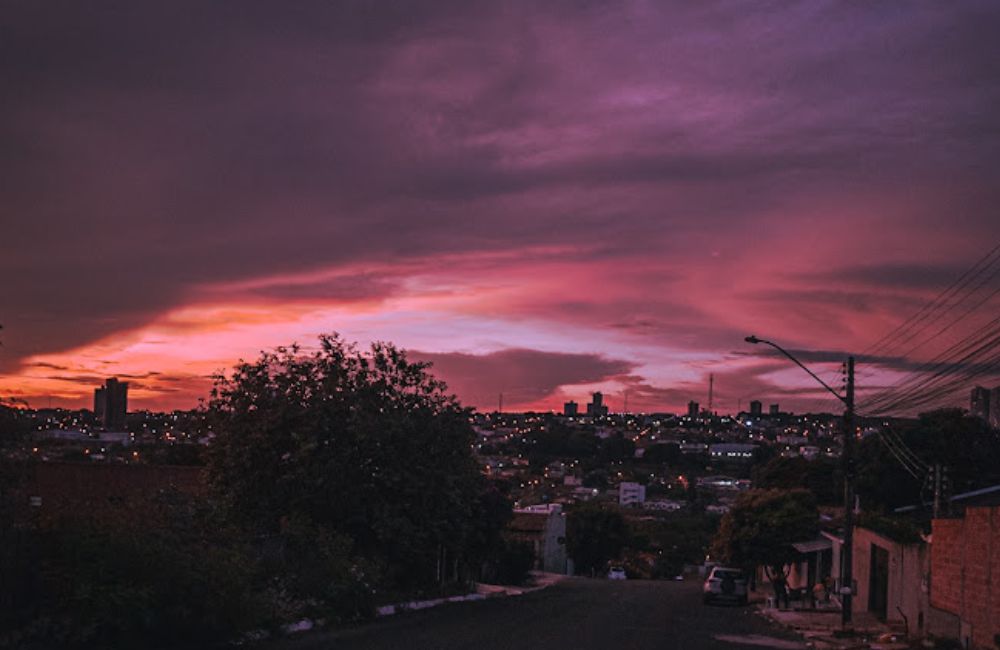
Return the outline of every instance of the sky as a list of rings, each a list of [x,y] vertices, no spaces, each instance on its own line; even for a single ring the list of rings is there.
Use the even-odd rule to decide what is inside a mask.
[[[868,347],[949,285],[1000,241],[1000,39],[1000,4],[983,2],[475,2],[47,2],[8,0],[0,29],[0,374],[0,396],[40,406],[90,406],[94,388],[110,375],[129,380],[131,409],[191,408],[208,395],[213,375],[278,344],[313,344],[320,333],[338,332],[352,342],[391,341],[432,366],[466,405],[493,410],[503,392],[505,409],[554,409],[601,389],[613,409],[679,412],[691,399],[706,403],[712,374],[715,410],[734,412],[753,398],[798,410],[822,407],[821,395],[805,374],[743,338],[754,333],[794,350],[832,383],[839,359]],[[920,359],[916,352],[870,360],[858,383],[882,384]]]

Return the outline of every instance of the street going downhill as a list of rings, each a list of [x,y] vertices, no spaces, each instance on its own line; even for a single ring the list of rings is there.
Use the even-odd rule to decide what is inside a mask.
[[[806,647],[787,633],[775,628],[754,613],[754,608],[729,605],[707,606],[702,603],[701,580],[691,579],[684,582],[599,580],[572,578],[541,591],[518,596],[455,604],[399,615],[357,628],[334,632],[318,632],[273,644],[273,650],[369,649],[388,650],[396,648],[502,650],[519,648],[545,650],[657,649],[662,650],[727,649],[772,647],[787,650]]]

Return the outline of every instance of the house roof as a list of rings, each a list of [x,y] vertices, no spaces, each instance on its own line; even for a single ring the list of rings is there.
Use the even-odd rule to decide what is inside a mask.
[[[967,503],[971,505],[1000,505],[1000,485],[996,485],[989,487],[980,489],[953,496],[950,501],[954,502]]]
[[[797,551],[804,554],[820,551],[833,548],[831,540],[825,537],[821,537],[813,540],[792,543],[793,548]]]
[[[948,501],[952,503],[957,503],[964,506],[985,506],[1000,505],[1000,485],[996,485],[952,496]],[[921,507],[929,507],[932,502],[926,502],[920,505],[913,505],[900,507],[895,509],[895,513],[904,513],[916,511]]]
[[[548,515],[541,513],[516,513],[508,525],[508,529],[512,531],[537,533],[544,532]]]

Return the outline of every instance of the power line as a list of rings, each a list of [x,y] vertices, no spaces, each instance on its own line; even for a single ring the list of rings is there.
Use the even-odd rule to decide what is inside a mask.
[[[905,404],[916,405],[946,394],[955,390],[968,380],[988,374],[995,369],[1000,358],[1000,317],[998,317],[920,366],[889,388],[881,391],[863,402],[862,408],[874,414],[886,413]]]
[[[959,339],[888,386],[862,400],[861,409],[869,414],[882,414],[936,404],[951,396],[970,380],[989,375],[997,370],[1000,360],[997,350],[1000,345],[1000,318],[994,318]],[[914,315],[867,348],[866,352],[887,355],[894,352],[902,359],[910,358],[944,335],[967,323],[975,323],[976,313],[1000,295],[1000,286],[990,290],[991,283],[1000,275],[1000,245],[997,245],[947,288]],[[898,351],[906,345],[910,346],[903,353]]]
[[[1000,244],[997,244],[993,249],[979,260],[950,285],[908,319],[876,341],[862,352],[863,355],[872,355],[890,350],[898,340],[905,336],[911,339],[915,332],[913,328],[930,318],[935,312],[940,312],[955,294],[962,290],[996,263],[1000,258]],[[963,302],[964,298],[957,303]]]

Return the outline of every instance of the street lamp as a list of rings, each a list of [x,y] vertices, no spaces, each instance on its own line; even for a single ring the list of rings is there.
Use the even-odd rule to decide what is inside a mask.
[[[855,433],[854,414],[854,356],[847,357],[847,377],[846,394],[842,396],[786,350],[773,342],[752,335],[745,337],[745,341],[752,344],[764,344],[774,348],[806,372],[845,405],[845,430],[842,457],[844,476],[844,524],[845,528],[842,552],[841,572],[842,624],[844,628],[850,627],[852,620],[853,572],[854,478],[854,462],[853,453]]]

